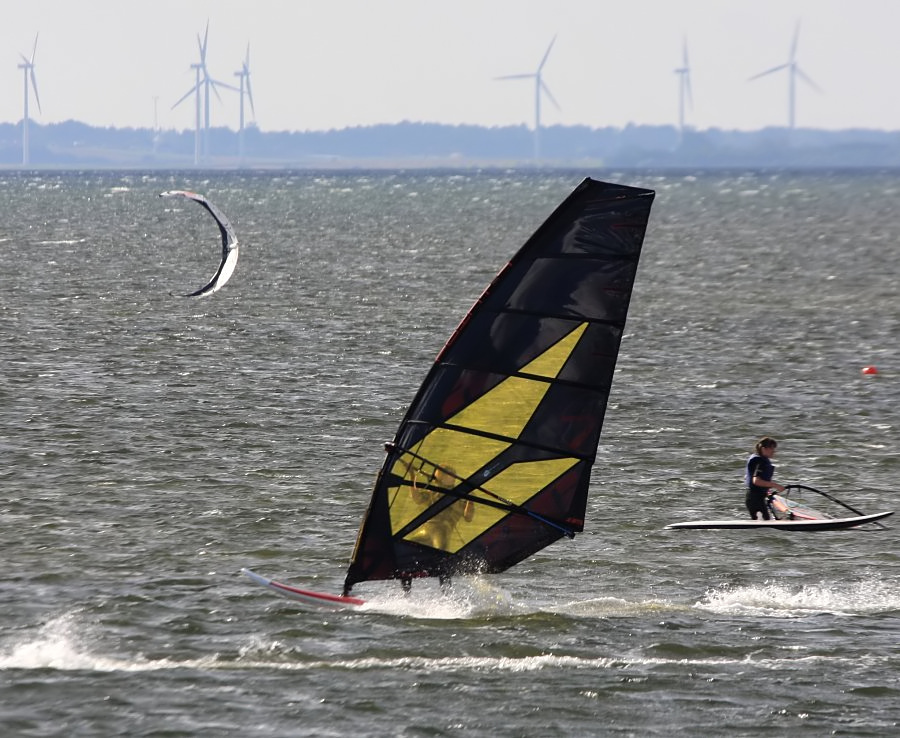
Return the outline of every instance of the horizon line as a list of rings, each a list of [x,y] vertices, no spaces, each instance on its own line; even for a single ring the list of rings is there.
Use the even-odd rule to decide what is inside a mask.
[[[305,134],[328,133],[357,129],[407,125],[455,128],[512,129],[524,128],[534,132],[534,127],[526,123],[491,125],[480,123],[448,123],[432,121],[416,121],[404,120],[400,121],[347,125],[341,128],[317,129],[295,129],[263,130],[255,122],[245,125],[244,131],[255,129],[262,134],[275,134],[292,133]],[[701,128],[694,126],[685,126],[684,131],[690,133],[701,133],[713,131],[748,134],[774,130],[837,133],[857,131],[866,132],[900,133],[900,128],[871,128],[860,126],[833,129],[810,126],[791,126],[784,125],[770,125],[754,129],[727,128],[716,126]],[[106,125],[85,122],[74,118],[58,122],[42,123],[29,116],[29,125],[44,128],[69,124],[76,124],[95,129],[146,131],[151,134],[172,133],[180,134],[187,133],[194,134],[194,128],[155,128],[151,126]],[[541,130],[547,130],[565,128],[585,128],[596,131],[605,130],[617,130],[622,131],[632,128],[651,128],[680,130],[677,123],[638,123],[630,122],[624,125],[593,126],[586,124],[563,124],[541,125]],[[236,135],[240,133],[240,129],[234,129],[229,126],[211,126],[210,131],[227,131]],[[17,121],[0,121],[0,126],[9,126],[18,127],[23,124],[24,118]]]

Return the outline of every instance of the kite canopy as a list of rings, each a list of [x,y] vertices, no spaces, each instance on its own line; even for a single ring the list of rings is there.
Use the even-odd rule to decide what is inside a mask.
[[[222,244],[221,261],[216,273],[206,285],[184,296],[189,297],[202,297],[216,292],[228,282],[235,270],[239,254],[239,244],[235,233],[230,223],[223,213],[202,195],[189,191],[173,190],[160,193],[159,197],[182,197],[195,201],[208,211],[217,223],[221,236]]]

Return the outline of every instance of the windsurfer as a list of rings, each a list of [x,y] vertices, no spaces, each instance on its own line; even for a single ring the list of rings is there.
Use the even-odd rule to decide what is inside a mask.
[[[474,506],[471,500],[459,499],[424,523],[417,532],[411,536],[436,549],[449,550],[452,544],[451,539],[460,520],[471,521],[474,514]],[[416,474],[413,470],[411,493],[413,500],[422,507],[428,507],[446,498],[446,494],[440,490],[451,490],[458,482],[458,478],[452,468],[435,467],[424,489],[416,484]]]
[[[773,438],[767,436],[760,439],[755,446],[755,451],[749,458],[746,465],[745,480],[747,489],[746,498],[746,506],[752,519],[757,520],[757,514],[761,513],[763,520],[769,520],[768,497],[775,491],[784,492],[784,486],[772,480],[775,468],[771,460],[777,449],[777,441]]]

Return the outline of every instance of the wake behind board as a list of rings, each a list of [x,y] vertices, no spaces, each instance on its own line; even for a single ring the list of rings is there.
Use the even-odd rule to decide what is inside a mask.
[[[322,608],[336,610],[357,607],[363,605],[365,601],[359,598],[328,594],[302,589],[264,577],[244,567],[241,572],[256,583],[274,591],[284,597]]]
[[[760,520],[712,520],[690,521],[668,525],[665,529],[758,529],[762,528],[779,530],[812,532],[852,528],[879,520],[892,515],[894,511],[888,511],[875,514],[843,518],[808,519]]]

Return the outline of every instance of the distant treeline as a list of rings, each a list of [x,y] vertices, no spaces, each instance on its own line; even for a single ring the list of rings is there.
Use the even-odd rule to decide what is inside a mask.
[[[30,165],[36,167],[195,167],[265,166],[270,167],[412,166],[526,166],[535,165],[535,132],[525,126],[489,127],[408,122],[321,131],[291,132],[263,132],[252,126],[241,135],[227,128],[212,128],[198,148],[194,131],[94,127],[74,121],[46,125],[30,122]],[[681,133],[673,126],[629,125],[623,128],[590,128],[586,126],[553,126],[542,129],[540,137],[540,164],[550,166],[589,164],[594,166],[639,168],[816,168],[900,167],[900,133],[860,129],[838,131],[774,128],[745,132],[714,129]],[[22,165],[22,125],[0,123],[0,166]]]

